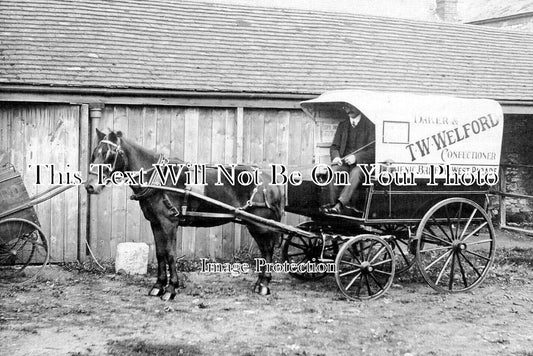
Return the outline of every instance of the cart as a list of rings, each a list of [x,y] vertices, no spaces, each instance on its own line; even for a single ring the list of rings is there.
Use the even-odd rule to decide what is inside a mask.
[[[495,249],[495,234],[491,219],[487,211],[489,187],[497,182],[503,127],[503,114],[500,105],[493,100],[467,99],[441,96],[375,92],[356,90],[329,91],[315,99],[303,102],[301,106],[306,113],[317,119],[332,119],[346,117],[344,109],[348,106],[354,107],[375,124],[375,170],[370,172],[370,184],[364,187],[353,205],[361,210],[361,214],[340,215],[322,214],[320,208],[324,201],[325,188],[320,182],[320,174],[308,175],[301,185],[288,186],[288,201],[286,211],[307,216],[311,220],[296,227],[315,234],[310,238],[297,234],[287,234],[282,249],[283,259],[291,263],[319,265],[325,263],[334,263],[336,281],[342,294],[349,299],[372,299],[383,295],[391,285],[395,275],[406,271],[415,263],[425,281],[438,292],[459,292],[469,290],[479,285],[485,278],[494,259]],[[322,269],[292,273],[298,279],[315,280],[328,276],[328,270]],[[402,179],[415,176],[414,182]]]
[[[334,274],[339,289],[346,298],[355,300],[379,298],[390,288],[396,274],[404,272],[416,263],[426,283],[439,292],[462,292],[476,287],[485,279],[495,257],[495,234],[488,208],[490,187],[497,183],[503,128],[503,113],[498,103],[490,100],[352,90],[327,92],[315,99],[301,103],[303,110],[314,118],[331,119],[346,118],[345,106],[355,107],[375,124],[375,163],[368,171],[368,184],[352,203],[362,214],[333,215],[321,212],[328,175],[318,174],[319,168],[327,169],[327,165],[316,165],[302,182],[287,185],[286,211],[306,216],[309,220],[297,226],[292,226],[246,212],[246,207],[235,207],[188,189],[156,185],[142,185],[148,188],[196,198],[219,208],[234,222],[259,225],[284,233],[282,256],[293,276],[304,280],[315,280]],[[27,281],[24,271],[27,266],[33,264],[44,267],[49,259],[49,245],[40,228],[33,206],[71,187],[55,187],[29,199],[19,174],[11,166],[0,170],[0,265],[3,281]],[[182,215],[209,218],[211,213],[185,210]]]
[[[461,99],[452,97],[345,90],[328,92],[315,99],[303,102],[302,107],[311,117],[330,119],[346,116],[345,105],[354,106],[374,123],[376,132],[374,169],[370,171],[368,184],[353,204],[364,212],[360,215],[336,215],[323,213],[321,209],[325,184],[315,167],[300,184],[288,184],[286,211],[306,216],[309,220],[297,226],[293,226],[257,216],[246,211],[246,207],[238,208],[187,189],[156,185],[145,185],[144,187],[196,198],[219,208],[236,223],[260,225],[283,233],[282,256],[285,268],[296,278],[307,280],[317,280],[333,274],[341,293],[350,300],[374,299],[384,295],[391,285],[396,274],[404,272],[416,263],[426,283],[439,292],[462,292],[477,287],[485,278],[495,257],[495,234],[488,208],[488,194],[498,172],[502,139],[503,113],[498,103],[490,100]],[[410,174],[417,179],[413,182],[382,179]],[[187,211],[182,215],[208,217],[210,213]],[[486,181],[473,181],[479,175]]]
[[[35,211],[34,206],[72,187],[73,186],[55,186],[33,197],[29,197],[21,176],[12,164],[0,167],[0,284],[23,284],[35,279],[48,263],[50,251],[49,243],[41,228]]]

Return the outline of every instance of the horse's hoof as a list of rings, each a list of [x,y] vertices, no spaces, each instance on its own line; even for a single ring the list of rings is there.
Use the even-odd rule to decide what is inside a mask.
[[[161,300],[167,302],[165,301],[173,300],[175,298],[175,294],[168,292],[163,292],[165,293],[160,296]]]
[[[256,283],[253,289],[254,293],[264,296],[270,294],[270,288],[267,286],[261,283]]]
[[[262,296],[270,295],[270,288],[267,286],[261,285],[259,294]]]
[[[260,294],[261,290],[261,285],[258,283],[254,284],[254,285],[252,289],[253,293]]]
[[[148,296],[158,296],[162,295],[164,291],[162,290],[164,289],[160,288],[153,287],[149,292]]]

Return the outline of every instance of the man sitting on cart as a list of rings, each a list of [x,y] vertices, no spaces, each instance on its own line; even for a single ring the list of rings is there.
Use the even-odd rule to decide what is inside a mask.
[[[330,150],[333,171],[344,171],[349,172],[350,180],[350,184],[343,187],[339,196],[338,193],[338,187],[332,183],[328,186],[329,194],[329,204],[322,210],[326,213],[333,214],[344,214],[353,215],[353,213],[361,213],[355,207],[351,206],[351,201],[356,201],[357,197],[355,195],[363,180],[363,174],[361,169],[357,164],[369,164],[374,163],[375,151],[375,125],[357,109],[352,106],[345,106],[344,109],[350,118],[343,121],[338,125]]]

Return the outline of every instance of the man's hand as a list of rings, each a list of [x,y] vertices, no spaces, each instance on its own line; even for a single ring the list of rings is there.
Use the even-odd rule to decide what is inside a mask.
[[[335,157],[332,162],[332,165],[337,165],[341,166],[343,163],[341,158],[339,157]]]
[[[356,159],[355,155],[352,154],[347,156],[344,159],[344,160],[348,165],[352,165],[356,163]]]

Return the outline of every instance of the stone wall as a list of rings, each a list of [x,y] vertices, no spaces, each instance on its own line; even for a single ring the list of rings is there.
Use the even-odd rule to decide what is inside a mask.
[[[505,171],[506,188],[507,192],[512,193],[524,194],[533,196],[533,115],[506,115],[505,118],[501,162]],[[529,224],[533,224],[533,199],[517,198],[507,198],[506,203],[507,223]]]

